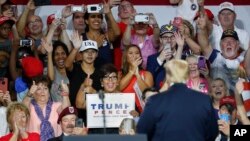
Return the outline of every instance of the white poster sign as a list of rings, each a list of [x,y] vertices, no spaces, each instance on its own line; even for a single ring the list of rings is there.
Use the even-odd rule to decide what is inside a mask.
[[[99,97],[98,94],[87,94],[86,97],[87,123],[87,127],[90,128],[103,128],[103,118],[105,113],[106,121],[106,127],[110,128],[113,127],[119,127],[121,122],[124,118],[128,118],[132,116],[129,113],[130,111],[135,109],[135,94],[133,93],[114,93],[110,94],[106,93],[104,99],[104,104],[103,106],[102,101]]]

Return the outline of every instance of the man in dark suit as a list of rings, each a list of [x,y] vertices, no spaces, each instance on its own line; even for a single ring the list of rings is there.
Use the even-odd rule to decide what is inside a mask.
[[[59,137],[52,138],[47,141],[62,141],[64,136],[75,135],[86,135],[87,133],[87,131],[82,122],[78,122],[80,120],[77,120],[78,113],[76,108],[72,107],[67,107],[61,112],[58,118],[58,124],[60,124],[63,132]],[[76,125],[76,120],[79,124],[80,125]]]
[[[149,56],[148,59],[147,63],[147,67],[146,69],[152,73],[154,80],[154,87],[158,90],[160,89],[162,81],[165,79],[165,70],[163,66],[165,63],[167,61],[173,58],[173,53],[174,53],[171,48],[171,45],[173,49],[175,45],[176,47],[176,42],[174,39],[174,32],[178,31],[177,30],[177,28],[170,24],[165,24],[167,25],[163,25],[160,30],[160,43],[159,52],[158,52],[155,54]],[[167,48],[167,45],[169,45],[169,48]]]
[[[210,97],[199,92],[188,88],[185,84],[185,82],[188,76],[188,65],[186,61],[178,60],[171,60],[164,66],[166,70],[166,82],[169,87],[167,91],[155,95],[150,97],[141,116],[137,126],[137,132],[147,134],[149,141],[214,141],[219,132],[216,118],[211,101]]]

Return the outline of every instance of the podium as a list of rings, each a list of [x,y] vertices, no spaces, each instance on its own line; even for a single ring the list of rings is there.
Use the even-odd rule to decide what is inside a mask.
[[[63,137],[63,141],[147,141],[147,136],[145,134],[131,135],[114,135],[110,134],[104,135],[99,134],[95,135],[79,136],[65,136]]]

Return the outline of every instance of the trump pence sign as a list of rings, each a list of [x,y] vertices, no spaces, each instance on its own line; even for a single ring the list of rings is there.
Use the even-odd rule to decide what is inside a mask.
[[[135,94],[133,93],[114,93],[110,94],[106,93],[104,97],[104,105],[98,95],[99,94],[87,94],[86,97],[87,123],[87,127],[90,128],[103,128],[103,118],[105,114],[106,122],[106,127],[119,127],[122,120],[125,118],[132,117],[129,113],[130,111],[135,109]]]

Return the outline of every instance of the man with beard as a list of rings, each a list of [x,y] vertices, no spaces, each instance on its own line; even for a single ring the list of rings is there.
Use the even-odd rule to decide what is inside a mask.
[[[83,127],[76,127],[76,123],[78,112],[76,111],[78,110],[73,107],[66,107],[60,114],[58,118],[58,124],[60,124],[63,133],[58,137],[52,138],[47,141],[62,141],[64,136],[75,135],[86,135],[87,133],[87,131],[83,124]]]
[[[224,79],[231,93],[233,91],[236,83],[239,77],[238,68],[239,70],[240,64],[244,59],[245,51],[241,52],[240,51],[240,42],[239,37],[236,31],[234,30],[228,29],[224,31],[221,37],[220,46],[221,52],[213,48],[211,44],[208,40],[208,33],[207,28],[206,17],[204,16],[200,16],[197,21],[198,32],[198,41],[201,47],[202,52],[205,57],[210,61],[211,65],[210,74],[212,78],[220,78]]]

